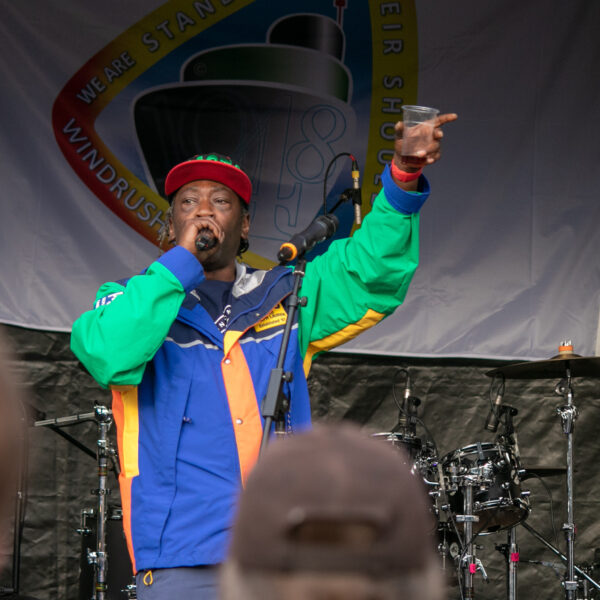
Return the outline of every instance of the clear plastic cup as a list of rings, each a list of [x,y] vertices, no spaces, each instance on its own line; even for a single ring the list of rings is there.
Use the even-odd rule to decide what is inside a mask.
[[[426,162],[426,153],[427,149],[433,140],[433,133],[435,125],[435,120],[440,111],[436,109],[428,107],[406,105],[402,107],[403,111],[403,122],[404,126],[402,140],[402,160],[408,165],[415,167],[422,167]]]

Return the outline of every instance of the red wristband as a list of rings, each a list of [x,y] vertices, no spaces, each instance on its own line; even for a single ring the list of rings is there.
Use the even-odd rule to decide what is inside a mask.
[[[422,173],[422,168],[415,172],[411,173],[401,170],[392,160],[391,167],[391,172],[392,176],[402,182],[409,182],[419,178]]]

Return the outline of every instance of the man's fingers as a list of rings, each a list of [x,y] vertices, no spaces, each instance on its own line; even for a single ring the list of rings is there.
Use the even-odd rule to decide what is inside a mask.
[[[207,229],[212,232],[215,237],[219,238],[221,235],[221,229],[212,220],[205,217],[201,217],[195,220],[195,225],[199,232],[204,229]]]
[[[441,141],[444,136],[444,132],[440,128],[445,124],[457,120],[458,116],[456,113],[445,113],[440,115],[435,119],[433,133],[431,141],[427,146],[426,150],[416,152],[416,156],[426,157],[425,165],[430,165],[436,162],[440,159],[441,153],[440,149],[441,145]],[[407,141],[403,139],[404,125],[402,121],[398,121],[395,125],[395,134],[396,138],[395,147],[395,152],[399,155],[403,146]]]
[[[441,154],[440,150],[429,155],[427,159],[427,164],[431,164],[440,159]]]
[[[454,121],[458,119],[458,115],[455,113],[445,113],[437,117],[435,121],[435,131],[434,136],[438,139],[443,137],[443,133],[439,128],[445,124]],[[402,121],[397,121],[394,127],[395,133],[396,138],[401,139],[403,134],[404,125]]]
[[[440,115],[437,117],[436,126],[437,127],[444,125],[446,123],[457,120],[458,116],[456,113],[447,113]]]

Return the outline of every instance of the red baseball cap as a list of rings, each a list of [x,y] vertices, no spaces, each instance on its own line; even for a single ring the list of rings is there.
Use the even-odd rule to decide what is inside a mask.
[[[252,192],[252,184],[247,174],[230,157],[216,153],[199,155],[178,164],[171,169],[167,175],[165,182],[165,194],[169,197],[184,185],[192,181],[201,180],[209,180],[221,183],[233,190],[245,203],[249,205]]]

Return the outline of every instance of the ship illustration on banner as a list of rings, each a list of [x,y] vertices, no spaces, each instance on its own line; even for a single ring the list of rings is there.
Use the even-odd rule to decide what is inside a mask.
[[[102,202],[146,238],[155,244],[169,204],[163,199],[165,175],[173,165],[200,152],[218,152],[232,156],[250,176],[252,185],[250,252],[245,256],[254,266],[269,266],[282,242],[308,225],[322,209],[325,172],[333,157],[342,152],[364,153],[367,136],[371,145],[372,127],[357,137],[357,116],[352,105],[353,77],[344,60],[347,43],[342,24],[346,2],[336,2],[337,14],[297,13],[279,15],[264,26],[263,43],[240,43],[194,48],[194,39],[238,12],[251,9],[252,1],[191,3],[179,0],[166,3],[127,31],[85,64],[58,95],[53,110],[53,125],[57,142],[74,170]],[[350,166],[339,160],[333,166],[328,177],[328,191],[350,186]],[[128,143],[114,141],[116,102],[128,102],[127,123],[119,128],[133,132]],[[350,234],[351,223],[342,221],[341,236]],[[165,78],[167,72],[178,76]]]
[[[250,244],[252,248],[259,237],[266,256],[276,257],[279,246],[295,232],[308,226],[322,205],[323,179],[328,164],[335,155],[349,148],[354,141],[355,115],[349,103],[352,83],[350,74],[341,62],[344,44],[343,33],[335,21],[321,15],[297,15],[283,17],[270,28],[266,44],[224,46],[207,50],[192,57],[182,66],[182,82],[149,90],[136,100],[134,109],[135,127],[148,174],[157,190],[162,190],[169,167],[205,149],[231,155],[247,171],[253,183]]]

